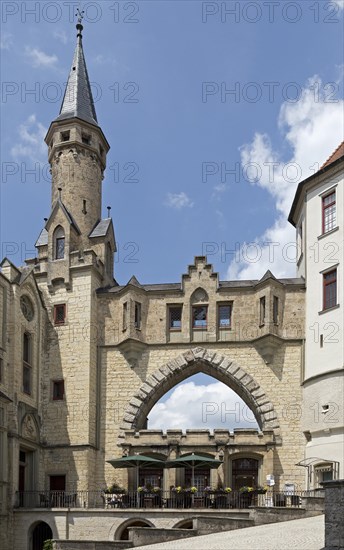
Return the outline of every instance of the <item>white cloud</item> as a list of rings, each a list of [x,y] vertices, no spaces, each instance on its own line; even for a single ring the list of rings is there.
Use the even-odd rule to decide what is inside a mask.
[[[178,194],[167,193],[167,199],[165,203],[166,206],[177,209],[181,209],[187,207],[191,208],[195,205],[194,204],[184,191]]]
[[[148,429],[189,429],[193,428],[208,429],[219,428],[232,430],[236,428],[257,428],[257,423],[251,411],[235,392],[222,383],[217,381],[206,385],[197,385],[191,380],[175,387],[170,396],[164,402],[160,401],[154,406],[149,415]]]
[[[13,44],[13,39],[12,41],[13,36],[11,33],[7,32],[3,32],[1,37],[0,48],[0,49],[9,50]]]
[[[43,67],[54,67],[58,59],[56,55],[49,55],[42,51],[37,48],[32,48],[27,46],[25,49],[25,55],[31,59],[32,65],[34,68]]]
[[[54,38],[58,39],[60,41],[64,44],[67,44],[68,40],[68,38],[66,32],[63,30],[55,30],[53,34]]]
[[[318,76],[314,76],[307,82],[297,103],[286,102],[281,106],[278,123],[281,131],[292,151],[290,158],[284,162],[281,154],[273,148],[268,135],[256,132],[252,142],[241,147],[241,158],[244,174],[251,185],[256,185],[267,191],[275,199],[276,217],[274,224],[254,240],[254,243],[244,243],[239,253],[229,266],[227,276],[231,279],[249,279],[260,278],[268,268],[278,277],[295,276],[295,230],[287,221],[292,202],[298,183],[317,171],[343,139],[343,115],[344,101],[333,98],[329,95],[330,89],[326,87]]]
[[[31,114],[24,123],[19,126],[18,133],[21,139],[11,148],[11,155],[17,160],[23,157],[29,159],[32,163],[43,162],[46,156],[46,146],[44,140],[47,130],[36,118],[36,114]]]

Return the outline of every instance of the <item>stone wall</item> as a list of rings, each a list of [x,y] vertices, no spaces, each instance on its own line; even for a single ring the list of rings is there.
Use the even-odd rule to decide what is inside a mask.
[[[339,480],[334,480],[322,483],[325,490],[325,550],[344,550],[344,524],[343,520],[344,514],[344,479]]]

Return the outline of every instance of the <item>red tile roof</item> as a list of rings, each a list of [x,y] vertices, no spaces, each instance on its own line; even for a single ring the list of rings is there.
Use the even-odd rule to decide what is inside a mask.
[[[322,169],[328,166],[337,160],[344,155],[344,141],[343,141],[332,154],[327,160],[321,167],[321,169]]]

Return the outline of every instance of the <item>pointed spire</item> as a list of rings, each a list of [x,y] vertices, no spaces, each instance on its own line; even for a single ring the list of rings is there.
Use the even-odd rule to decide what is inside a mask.
[[[78,22],[76,26],[77,30],[77,42],[72,65],[59,115],[56,120],[58,121],[76,117],[92,124],[98,126],[97,118],[85,60],[82,43],[82,33],[83,27],[81,23],[83,12],[78,11]]]

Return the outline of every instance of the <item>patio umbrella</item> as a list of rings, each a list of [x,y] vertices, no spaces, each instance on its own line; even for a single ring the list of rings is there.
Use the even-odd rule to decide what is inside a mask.
[[[145,467],[164,466],[165,462],[157,459],[142,455],[137,454],[137,455],[124,456],[120,458],[116,459],[112,459],[107,461],[109,463],[115,468],[136,468],[136,492],[139,485],[139,471],[140,467]],[[139,506],[139,500],[137,497],[137,506]]]
[[[217,469],[223,462],[220,460],[212,458],[199,455],[192,453],[193,454],[186,455],[173,460],[169,460],[165,462],[165,467],[170,468],[187,467],[191,467],[192,475],[192,481],[191,483],[194,487],[194,473],[197,468],[208,467],[212,469]]]

